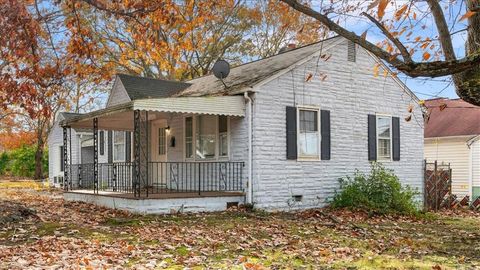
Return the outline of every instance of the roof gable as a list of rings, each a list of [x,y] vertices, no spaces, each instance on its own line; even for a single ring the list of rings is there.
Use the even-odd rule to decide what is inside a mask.
[[[438,98],[436,99],[426,100],[425,103],[429,113],[428,122],[426,120],[424,138],[440,137],[460,136],[469,135],[480,135],[480,107],[472,105],[460,99],[454,99]]]
[[[316,53],[336,41],[339,36],[327,39],[311,44],[258,60],[234,67],[230,70],[230,74],[224,81],[227,86],[227,89],[222,82],[213,75],[208,75],[187,81],[193,85],[177,94],[179,96],[192,96],[215,95],[228,95],[235,94],[245,88],[252,87],[282,71],[287,69],[298,62]]]

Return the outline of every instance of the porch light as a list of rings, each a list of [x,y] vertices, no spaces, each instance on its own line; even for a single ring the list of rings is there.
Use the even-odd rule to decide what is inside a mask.
[[[167,126],[166,129],[167,132],[171,131],[170,130],[170,126]]]

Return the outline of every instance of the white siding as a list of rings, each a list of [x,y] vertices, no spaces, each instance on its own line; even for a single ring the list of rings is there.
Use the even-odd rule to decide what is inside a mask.
[[[121,80],[117,77],[115,81],[111,91],[107,102],[106,107],[108,107],[124,103],[131,101],[125,89],[125,88],[121,82]]]
[[[426,139],[424,153],[425,159],[429,162],[437,161],[439,163],[443,163],[450,164],[452,171],[452,192],[458,196],[464,196],[469,195],[469,188],[470,166],[469,162],[470,158],[470,152],[466,142],[469,138],[438,138],[436,139]]]
[[[63,176],[63,172],[61,172],[60,158],[63,153],[60,152],[60,148],[63,144],[63,128],[59,126],[58,121],[54,125],[48,137],[48,146],[49,156],[48,160],[49,168],[49,182],[53,184],[54,177]],[[81,148],[81,138],[82,134],[89,134],[84,132],[79,133],[72,129],[72,134],[71,136],[72,140],[71,144],[72,148],[71,152],[72,156],[72,164],[76,164],[81,163],[81,158],[80,154]],[[108,162],[108,138],[107,131],[105,131],[105,150],[104,155],[100,155],[100,151],[98,156],[99,160],[99,163],[104,163]],[[70,139],[70,135],[68,134],[68,135]]]
[[[326,201],[331,198],[338,187],[338,178],[353,174],[355,170],[368,171],[370,167],[368,159],[367,114],[384,113],[400,117],[401,149],[401,160],[385,163],[386,167],[393,169],[403,183],[423,191],[423,121],[419,105],[390,77],[374,77],[373,68],[376,62],[362,49],[357,49],[357,62],[347,62],[347,42],[345,41],[333,49],[324,53],[331,56],[327,61],[315,58],[300,66],[261,86],[254,98],[253,170],[254,202],[257,207],[273,210],[315,207],[324,205]],[[286,106],[301,105],[314,105],[331,112],[331,160],[307,161],[286,160]],[[403,120],[408,114],[407,109],[409,105],[414,106],[414,116],[410,122]],[[303,195],[303,202],[294,202],[291,195]],[[308,83],[305,79],[309,73],[316,74]],[[322,74],[326,75],[326,80],[321,80]]]

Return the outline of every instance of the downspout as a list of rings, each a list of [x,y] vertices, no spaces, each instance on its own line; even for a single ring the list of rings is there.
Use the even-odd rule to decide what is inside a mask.
[[[248,176],[247,185],[246,203],[251,204],[253,203],[253,194],[252,171],[252,163],[253,165],[252,156],[252,122],[253,118],[252,111],[252,100],[249,96],[248,90],[247,92],[244,92],[244,97],[247,103],[247,108],[248,120],[247,118],[248,126],[248,149],[247,172],[247,178]]]
[[[473,200],[473,156],[473,144],[477,141],[480,136],[480,135],[478,135],[473,137],[467,141],[467,146],[469,149],[469,196],[470,200]]]

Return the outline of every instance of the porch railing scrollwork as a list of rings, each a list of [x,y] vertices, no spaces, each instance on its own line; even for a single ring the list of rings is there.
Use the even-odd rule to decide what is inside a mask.
[[[135,167],[135,162],[101,163],[97,163],[97,171],[93,163],[85,164],[77,164],[67,165],[71,171],[71,183],[72,189],[91,190],[95,192],[100,191],[106,191],[124,193],[133,193],[133,194],[147,197],[151,194],[168,193],[197,193],[200,195],[205,192],[243,192],[244,188],[243,179],[244,162],[148,162],[145,169],[149,173],[145,173],[146,177],[143,181],[135,183],[135,173],[140,172]]]

